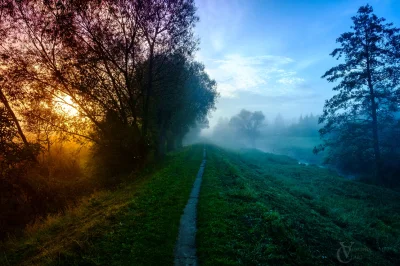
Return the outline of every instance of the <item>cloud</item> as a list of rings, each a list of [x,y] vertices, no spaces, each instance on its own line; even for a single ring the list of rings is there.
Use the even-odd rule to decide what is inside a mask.
[[[288,77],[283,77],[277,80],[277,84],[278,83],[285,85],[295,85],[304,82],[304,79],[302,78],[290,76],[286,76]],[[293,75],[295,74],[291,74],[289,75]],[[293,73],[292,71],[291,73]]]
[[[262,95],[275,96],[279,96],[298,93],[305,90],[305,79],[298,76],[297,72],[290,69],[294,64],[294,60],[288,57],[282,56],[265,55],[261,56],[243,56],[239,54],[225,55],[221,60],[207,60],[207,71],[212,78],[216,79],[218,85],[218,89],[222,97],[237,97],[240,92],[249,92]]]

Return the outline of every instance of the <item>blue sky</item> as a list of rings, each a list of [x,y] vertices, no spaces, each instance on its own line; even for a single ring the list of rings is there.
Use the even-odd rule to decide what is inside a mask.
[[[311,112],[315,114],[321,113],[324,101],[332,96],[332,85],[320,77],[330,68],[339,63],[329,55],[337,46],[336,39],[342,33],[350,30],[351,16],[355,15],[359,7],[368,3],[374,8],[374,13],[379,17],[383,17],[400,28],[400,0],[370,0],[369,2],[356,0],[309,0],[305,1],[297,0],[196,0],[200,21],[196,28],[196,32],[201,41],[197,59],[205,64],[208,74],[217,81],[221,96],[218,101],[217,109],[210,118],[211,127],[222,117],[229,117],[237,113],[243,108],[253,111],[262,110],[270,122],[279,112],[288,120]]]

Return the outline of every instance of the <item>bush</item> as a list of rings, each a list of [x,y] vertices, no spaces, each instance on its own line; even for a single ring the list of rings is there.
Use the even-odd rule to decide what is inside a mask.
[[[26,225],[51,213],[63,212],[67,207],[76,203],[82,196],[90,194],[93,190],[99,187],[93,179],[91,173],[86,171],[85,166],[85,156],[81,146],[71,143],[65,144],[54,144],[51,148],[50,153],[42,150],[37,156],[38,160],[36,163],[29,160],[22,161],[17,164],[12,164],[8,163],[8,171],[3,170],[0,180],[0,239],[12,234],[16,234]],[[3,159],[3,169],[5,164]]]

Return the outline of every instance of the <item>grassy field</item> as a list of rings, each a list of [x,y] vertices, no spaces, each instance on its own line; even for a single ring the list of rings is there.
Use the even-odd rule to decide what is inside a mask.
[[[339,265],[350,260],[350,265],[400,265],[400,194],[394,191],[348,180],[338,176],[333,172],[313,166],[299,165],[296,160],[284,156],[274,155],[255,150],[228,151],[215,146],[207,145],[207,160],[198,209],[197,251],[201,265]],[[0,245],[0,265],[172,265],[174,247],[176,240],[180,218],[202,159],[202,145],[195,145],[168,155],[163,161],[134,177],[129,177],[119,188],[112,191],[99,192],[86,200],[79,206],[71,209],[62,215],[52,216],[27,228],[24,238],[12,239]]]
[[[200,263],[206,265],[339,265],[350,260],[350,265],[400,265],[400,194],[394,191],[347,180],[327,170],[312,166],[299,165],[296,161],[288,157],[268,154],[252,150],[246,150],[238,152],[231,152],[215,147],[209,147],[207,165],[204,176],[199,205],[198,251]],[[354,242],[350,249],[341,247],[350,245]]]
[[[139,176],[131,177],[115,191],[101,192],[94,195],[79,206],[68,211],[65,215],[53,216],[26,229],[26,235],[21,239],[11,239],[7,242],[0,245],[0,265],[128,265],[173,265],[173,254],[181,213],[187,201],[194,180],[202,159],[202,146],[192,146],[173,154],[169,154],[162,163],[150,167],[147,173],[143,173]]]

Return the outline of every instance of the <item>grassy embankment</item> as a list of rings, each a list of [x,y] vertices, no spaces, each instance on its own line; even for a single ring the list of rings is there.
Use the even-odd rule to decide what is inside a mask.
[[[400,260],[400,194],[393,191],[344,179],[327,170],[312,166],[298,165],[296,161],[287,157],[268,154],[256,151],[231,152],[208,145],[207,161],[199,203],[198,255],[202,265],[327,265],[340,264],[337,258],[338,249],[342,260],[352,259],[351,265],[400,265]],[[112,191],[98,193],[64,215],[50,217],[43,223],[28,228],[24,239],[12,239],[0,248],[0,265],[173,265],[173,250],[178,232],[179,221],[202,158],[202,146],[193,146],[168,156],[164,161],[148,172]],[[342,252],[340,241],[347,245],[354,242],[348,257]]]
[[[347,180],[327,170],[312,166],[300,165],[291,158],[254,151],[229,152],[215,147],[208,147],[208,160],[204,176],[199,205],[198,255],[201,265],[330,265],[341,264],[337,257],[338,250],[341,261],[351,260],[351,265],[400,265],[400,194],[390,190]],[[347,246],[354,243],[346,258],[340,242]]]
[[[153,166],[145,173],[131,178],[117,189],[98,193],[87,199],[79,206],[67,211],[65,215],[50,216],[43,222],[28,227],[24,237],[20,239],[11,239],[0,245],[0,265],[169,265],[173,264],[173,251],[178,231],[180,216],[185,205],[202,159],[202,146],[193,146],[169,155],[162,162]]]

